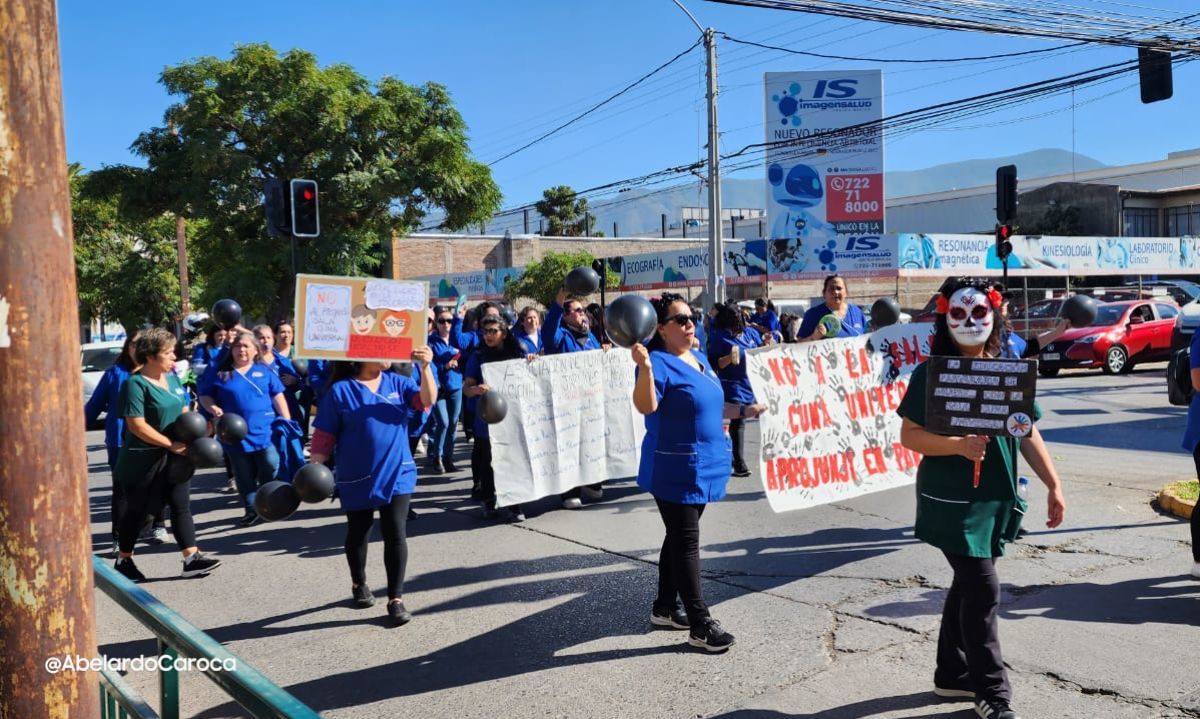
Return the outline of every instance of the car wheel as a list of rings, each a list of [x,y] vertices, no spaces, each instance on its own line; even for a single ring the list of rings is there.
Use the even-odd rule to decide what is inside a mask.
[[[1103,367],[1103,371],[1108,374],[1115,374],[1127,372],[1128,358],[1127,353],[1123,347],[1117,346],[1113,346],[1106,353]]]
[[[1038,373],[1043,377],[1051,378],[1052,377],[1056,377],[1059,373],[1061,368],[1039,368]]]

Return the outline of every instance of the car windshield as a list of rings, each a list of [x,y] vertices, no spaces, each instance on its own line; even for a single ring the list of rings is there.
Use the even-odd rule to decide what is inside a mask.
[[[1041,318],[1056,317],[1063,300],[1051,300],[1033,304],[1028,309],[1026,316],[1031,319],[1036,318]]]
[[[102,348],[83,350],[82,355],[82,371],[87,372],[102,372],[114,365],[120,354],[121,347],[109,347],[107,348]]]
[[[1113,305],[1111,306],[1100,306],[1097,310],[1096,320],[1088,326],[1109,326],[1117,324],[1127,308],[1125,305]]]

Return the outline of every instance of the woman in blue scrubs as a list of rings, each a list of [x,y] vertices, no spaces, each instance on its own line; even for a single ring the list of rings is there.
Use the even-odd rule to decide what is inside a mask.
[[[823,284],[823,292],[824,302],[813,307],[806,311],[797,334],[798,341],[802,342],[836,337],[841,338],[859,336],[867,332],[867,321],[866,316],[860,307],[848,302],[848,289],[844,279],[840,275],[834,274],[826,277]],[[841,329],[835,333],[826,335],[826,327],[821,325],[821,319],[827,315],[833,315],[841,322]]]
[[[191,367],[198,377],[202,375],[207,366],[217,361],[218,357],[225,345],[228,335],[226,330],[211,323],[207,330],[205,341],[194,348],[191,360]]]
[[[518,316],[518,322],[511,331],[528,355],[543,355],[543,340],[541,334],[541,312],[535,307],[530,305],[523,308]]]
[[[478,325],[484,343],[473,352],[467,363],[464,376],[464,395],[472,406],[474,437],[471,460],[472,476],[481,498],[485,517],[490,519],[497,516],[496,501],[495,476],[492,466],[492,453],[488,426],[474,409],[479,399],[491,389],[483,380],[482,365],[491,362],[526,358],[526,354],[509,330],[509,326],[499,317],[484,316]],[[516,522],[524,521],[525,517],[521,505],[508,506],[509,520]]]
[[[637,481],[639,486],[654,497],[667,532],[660,552],[658,593],[652,607],[651,624],[676,629],[690,629],[688,643],[711,652],[726,651],[735,639],[712,618],[702,596],[699,568],[699,521],[708,503],[724,497],[730,469],[730,448],[723,431],[723,419],[757,417],[766,407],[761,404],[728,404],[717,376],[703,355],[691,348],[696,324],[690,307],[680,295],[668,293],[655,303],[658,319],[657,331],[648,348],[638,343],[630,349],[637,368],[632,402],[645,417],[646,429]]]
[[[1190,346],[1190,376],[1194,392],[1188,409],[1185,433],[1182,444],[1183,449],[1192,453],[1198,477],[1200,479],[1200,331],[1194,333]],[[1193,510],[1190,521],[1191,547],[1193,562],[1190,573],[1193,578],[1200,579],[1200,509]]]
[[[447,307],[441,306],[435,310],[435,327],[428,337],[428,346],[431,350],[438,383],[438,393],[430,429],[431,451],[427,460],[427,468],[431,473],[456,472],[460,469],[453,463],[454,436],[462,407],[463,359],[459,338],[462,334],[462,318]]]
[[[262,521],[253,507],[257,487],[274,479],[278,469],[279,456],[271,441],[271,425],[276,416],[291,419],[283,385],[273,368],[256,360],[259,352],[256,340],[250,332],[241,331],[236,333],[229,351],[222,359],[214,371],[206,372],[199,388],[201,405],[217,420],[226,412],[238,414],[247,422],[248,432],[244,439],[236,443],[221,442],[231,463],[239,494],[243,501],[245,513],[239,524],[246,528]]]
[[[123,442],[124,426],[120,403],[123,387],[138,366],[134,354],[134,347],[137,337],[136,333],[127,337],[116,362],[105,371],[85,406],[85,427],[97,421],[101,411],[105,412],[105,443],[110,473],[114,473],[121,446]],[[118,533],[125,504],[123,486],[115,480],[112,484],[111,511],[114,549],[118,543]],[[165,525],[160,538],[165,541]]]
[[[742,405],[754,404],[755,398],[747,374],[744,352],[763,345],[762,336],[754,328],[746,326],[742,315],[736,305],[723,304],[717,306],[717,313],[713,323],[714,330],[709,339],[707,351],[710,364],[715,367],[723,389],[726,402]],[[729,429],[732,445],[732,477],[748,477],[751,473],[743,458],[744,434],[744,418],[737,417],[730,420]]]
[[[408,427],[414,413],[422,413],[436,402],[437,384],[430,368],[432,355],[428,347],[413,349],[412,360],[420,365],[420,387],[414,378],[386,370],[390,365],[370,362],[333,362],[331,383],[314,421],[310,461],[326,464],[332,455],[335,461],[338,496],[348,521],[344,548],[351,575],[353,601],[361,608],[371,607],[376,600],[366,582],[366,560],[369,535],[377,509],[381,520],[388,588],[388,613],[397,627],[412,619],[403,602],[403,580],[407,560],[406,529],[410,499],[415,488],[417,474],[408,439]]]

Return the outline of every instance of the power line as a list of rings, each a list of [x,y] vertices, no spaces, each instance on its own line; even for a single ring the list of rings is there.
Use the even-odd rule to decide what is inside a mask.
[[[880,58],[844,56],[812,52],[742,40],[722,33],[723,38],[737,44],[746,45],[798,55],[826,59],[882,63],[947,64],[956,62],[990,60],[1016,57],[1053,52],[1065,49],[1090,44],[1086,41],[1081,41],[1058,46],[1017,52],[978,56],[930,59],[912,59]]]

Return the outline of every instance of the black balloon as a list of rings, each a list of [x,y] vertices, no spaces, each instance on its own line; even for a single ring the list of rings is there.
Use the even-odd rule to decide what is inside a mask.
[[[575,268],[568,273],[564,284],[570,293],[577,296],[584,296],[592,294],[598,290],[600,282],[600,275],[590,267],[581,266]]]
[[[248,433],[248,425],[243,417],[234,413],[224,413],[217,421],[216,428],[216,432],[221,441],[230,444],[236,444],[245,438]]]
[[[306,378],[308,374],[308,360],[298,358],[292,360],[293,367],[300,378]]]
[[[224,462],[224,452],[219,442],[213,438],[203,437],[189,443],[187,455],[197,467],[208,468],[222,466]]]
[[[333,473],[326,465],[319,463],[309,463],[300,468],[293,477],[292,484],[301,501],[308,503],[317,503],[329,499],[333,494],[335,487],[335,479]]]
[[[291,484],[276,480],[264,484],[257,489],[254,504],[257,514],[267,521],[277,521],[285,519],[295,512],[300,504],[300,497]]]
[[[226,330],[231,330],[241,322],[242,316],[242,309],[238,303],[231,299],[221,299],[216,302],[211,309],[210,316],[216,325]]]
[[[208,430],[207,420],[197,412],[185,412],[170,425],[167,432],[168,438],[185,443],[207,436]]]
[[[871,308],[871,319],[875,329],[877,329],[895,324],[900,320],[901,309],[898,303],[893,297],[884,297],[875,301]]]
[[[1075,294],[1064,303],[1061,313],[1070,323],[1074,328],[1089,326],[1096,319],[1098,303],[1090,296]]]
[[[480,398],[478,406],[479,415],[487,424],[495,424],[503,421],[507,413],[507,404],[503,397],[494,391],[488,391]]]
[[[619,297],[609,304],[605,313],[605,329],[610,339],[619,346],[627,348],[652,337],[657,327],[657,314],[650,302],[642,296],[634,294],[627,294]]]

